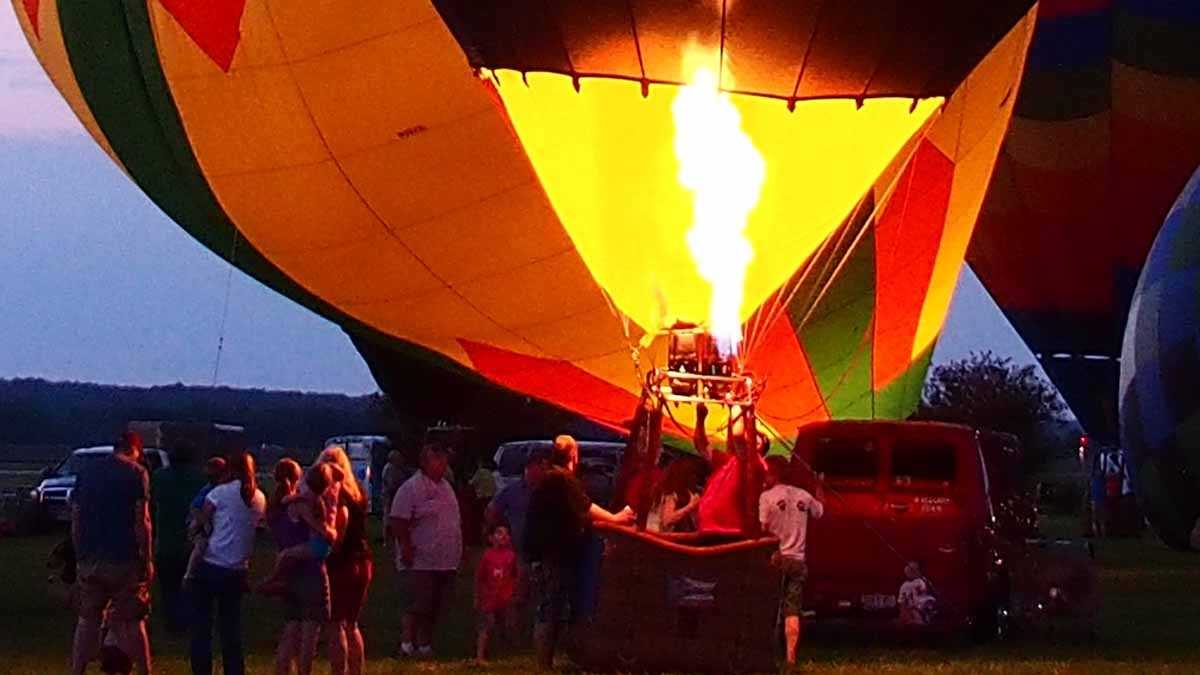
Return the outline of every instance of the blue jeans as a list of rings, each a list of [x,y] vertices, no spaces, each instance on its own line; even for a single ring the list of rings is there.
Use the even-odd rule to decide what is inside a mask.
[[[241,609],[247,571],[243,569],[230,569],[204,563],[198,567],[191,592],[195,612],[193,618],[190,658],[193,675],[212,675],[213,662],[212,641],[214,604],[217,611],[217,620],[225,675],[244,675],[245,670],[242,640]]]

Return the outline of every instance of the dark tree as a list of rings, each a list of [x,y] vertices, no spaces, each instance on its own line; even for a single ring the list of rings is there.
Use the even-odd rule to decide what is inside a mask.
[[[1055,388],[1039,375],[1034,365],[1017,366],[1008,358],[1001,358],[988,351],[980,353],[974,352],[967,358],[940,365],[932,370],[924,387],[923,398],[917,418],[964,424],[978,428],[1010,433],[1018,437],[1025,447],[1025,470],[1030,473],[1043,463],[1051,449],[1042,447],[1040,432],[1045,425],[1061,420],[1065,407]]]

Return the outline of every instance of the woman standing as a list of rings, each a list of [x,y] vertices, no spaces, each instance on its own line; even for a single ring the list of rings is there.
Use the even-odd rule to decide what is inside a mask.
[[[329,642],[329,654],[332,675],[362,675],[365,647],[359,624],[359,618],[373,574],[373,567],[366,529],[367,498],[352,471],[349,458],[341,448],[336,446],[325,449],[318,460],[339,467],[345,477],[340,490],[337,529],[340,537],[326,563],[330,581],[331,599],[331,618],[327,638]]]
[[[212,524],[212,531],[203,560],[196,572],[192,592],[195,612],[190,657],[193,675],[212,675],[212,650],[213,611],[216,607],[225,675],[245,675],[241,620],[241,607],[256,530],[263,519],[266,506],[265,495],[257,488],[254,458],[250,454],[243,452],[232,457],[229,464],[232,481],[213,488],[205,498],[201,517]]]

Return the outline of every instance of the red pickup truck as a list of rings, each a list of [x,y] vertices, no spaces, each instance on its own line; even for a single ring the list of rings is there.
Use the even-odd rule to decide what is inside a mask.
[[[951,629],[969,628],[981,636],[994,635],[1002,626],[1010,604],[1005,555],[1007,548],[997,525],[994,496],[989,489],[988,453],[1005,462],[1005,443],[968,427],[938,423],[871,421],[834,421],[801,427],[798,436],[792,480],[803,487],[823,480],[825,516],[810,522],[808,546],[809,580],[805,593],[806,607],[815,613],[817,622],[836,620],[898,622],[898,592],[906,580],[905,567],[911,561],[919,562],[933,599],[924,615],[929,626]]]

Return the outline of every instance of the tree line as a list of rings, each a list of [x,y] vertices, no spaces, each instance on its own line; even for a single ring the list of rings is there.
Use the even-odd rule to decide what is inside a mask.
[[[244,426],[248,444],[255,446],[265,443],[300,449],[318,448],[327,437],[342,434],[388,433],[396,428],[396,419],[383,394],[357,396],[225,387],[188,386],[181,384],[148,387],[120,386],[78,382],[53,382],[41,379],[0,379],[0,446],[57,446],[78,447],[111,443],[130,420],[157,420],[215,422]]]

